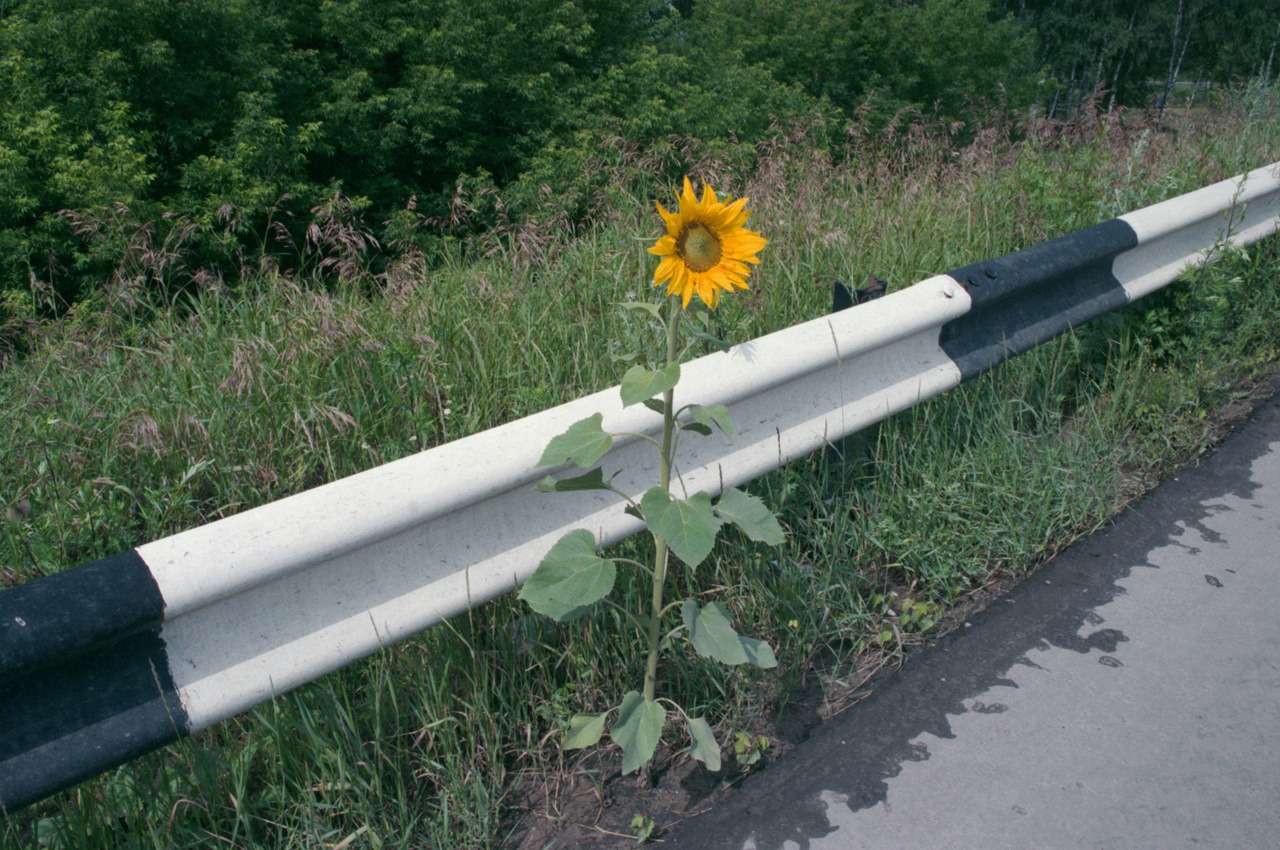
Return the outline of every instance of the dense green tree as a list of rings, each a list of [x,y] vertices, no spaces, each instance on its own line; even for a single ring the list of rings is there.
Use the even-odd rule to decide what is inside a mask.
[[[1085,97],[1096,90],[1104,90],[1109,109],[1117,103],[1160,107],[1166,102],[1179,80],[1226,83],[1252,77],[1268,82],[1276,77],[1275,50],[1280,41],[1280,2],[1276,0],[1003,0],[1005,8],[1038,34],[1040,60],[1055,80],[1044,106],[1053,118],[1072,114]]]
[[[947,118],[969,117],[983,113],[992,103],[1025,99],[1034,88],[1033,35],[985,0],[924,0],[918,3],[891,3],[880,0],[795,0],[786,4],[765,0],[699,0],[694,9],[693,19],[700,42],[713,45],[722,56],[738,55],[748,64],[760,64],[777,77],[852,112],[870,98],[878,115],[909,106],[938,111]]]

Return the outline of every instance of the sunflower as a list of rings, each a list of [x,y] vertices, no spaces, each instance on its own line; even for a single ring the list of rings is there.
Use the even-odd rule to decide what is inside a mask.
[[[647,250],[662,258],[654,274],[654,286],[666,284],[667,294],[681,297],[682,307],[687,308],[694,293],[709,307],[715,308],[722,293],[746,289],[751,265],[760,263],[757,254],[767,245],[767,240],[744,226],[749,216],[746,196],[730,202],[720,202],[711,186],[704,185],[701,200],[696,197],[691,183],[686,176],[678,203],[678,212],[670,212],[660,204],[655,204],[666,225],[666,232]]]

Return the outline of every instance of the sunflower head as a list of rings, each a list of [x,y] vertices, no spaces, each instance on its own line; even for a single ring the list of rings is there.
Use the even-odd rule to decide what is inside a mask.
[[[685,177],[676,212],[670,212],[659,203],[655,206],[665,222],[666,232],[647,250],[661,259],[654,275],[654,286],[666,285],[667,295],[680,296],[682,307],[687,308],[694,294],[709,307],[715,308],[722,293],[746,289],[751,266],[760,263],[757,255],[768,243],[763,237],[745,227],[749,214],[746,197],[726,202],[719,201],[711,186],[704,185],[701,200],[696,197],[690,180]]]

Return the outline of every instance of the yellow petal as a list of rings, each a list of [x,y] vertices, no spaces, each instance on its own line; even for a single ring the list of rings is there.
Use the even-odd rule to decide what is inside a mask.
[[[672,277],[680,263],[679,259],[673,256],[665,256],[660,262],[654,274],[654,279],[655,285]]]
[[[699,291],[699,297],[709,308],[713,309],[717,306],[720,296],[719,290],[713,286],[709,285]]]
[[[687,280],[689,273],[687,267],[682,263],[678,263],[672,277],[669,290],[670,294],[678,294],[683,292],[686,287]]]
[[[732,229],[744,223],[749,215],[744,209],[749,199],[744,196],[724,206],[720,213],[719,226],[726,229]]]
[[[767,240],[755,232],[743,229],[739,229],[722,240],[722,249],[729,258],[750,262],[754,261],[751,256],[762,250],[767,244]]]
[[[669,236],[674,237],[678,236],[682,223],[679,214],[671,212],[666,209],[659,203],[655,203],[656,208],[664,222]]]
[[[687,175],[683,180],[683,190],[679,200],[682,223],[686,223],[691,220],[691,217],[696,215],[699,207],[698,201],[694,192],[692,184]]]
[[[651,246],[647,250],[650,254],[661,256],[666,256],[675,254],[677,245],[676,240],[673,236],[667,235],[661,237]]]

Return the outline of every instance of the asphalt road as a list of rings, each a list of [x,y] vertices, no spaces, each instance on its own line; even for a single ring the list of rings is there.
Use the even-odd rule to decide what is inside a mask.
[[[1110,528],[1082,541],[959,631],[913,657],[902,670],[879,683],[873,696],[823,726],[795,751],[748,780],[720,806],[665,835],[665,848],[847,850],[851,848],[1280,848],[1280,396],[1263,406],[1216,451],[1124,512]]]

